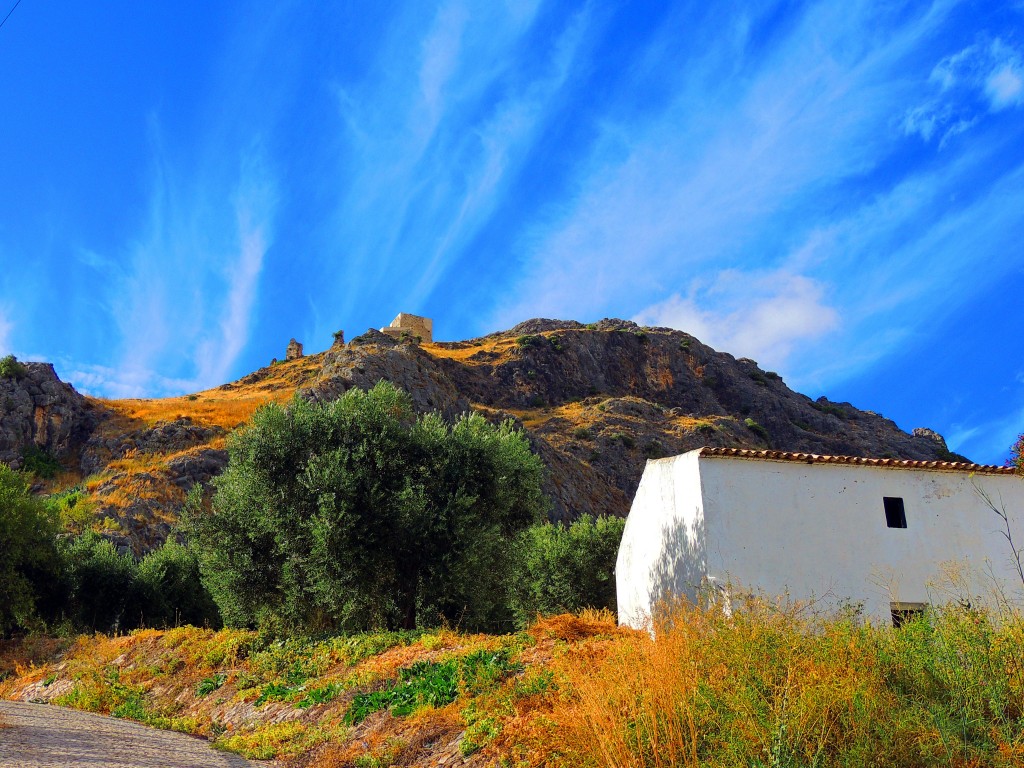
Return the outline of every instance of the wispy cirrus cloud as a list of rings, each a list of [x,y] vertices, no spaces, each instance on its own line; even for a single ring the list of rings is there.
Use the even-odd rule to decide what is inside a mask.
[[[528,256],[522,276],[493,317],[494,328],[528,316],[567,316],[587,320],[626,306],[638,319],[680,327],[785,371],[793,382],[807,386],[832,386],[898,349],[913,333],[976,294],[991,276],[1022,262],[1012,243],[1021,235],[1021,169],[1005,162],[1005,140],[998,136],[952,145],[954,135],[967,129],[949,116],[917,131],[943,137],[946,163],[888,162],[905,149],[907,127],[894,119],[925,89],[943,89],[943,77],[962,78],[962,65],[926,56],[957,4],[940,2],[876,30],[880,8],[873,2],[809,5],[774,45],[750,45],[762,20],[748,15],[718,36],[734,45],[691,49],[680,39],[685,55],[662,63],[677,72],[678,100],[626,123],[610,123],[578,174],[577,197],[520,242]],[[1006,46],[991,44],[969,87],[982,99],[988,82],[1016,59]],[[1000,102],[986,96],[985,111],[997,112],[1013,88],[1010,82]],[[985,268],[991,271],[965,285],[956,275]],[[723,81],[721,71],[730,66],[743,74]],[[998,265],[984,266],[996,252],[1006,254]]]
[[[226,380],[248,340],[266,253],[272,243],[277,193],[263,160],[257,156],[244,159],[239,184],[233,200],[236,229],[233,253],[226,257],[221,273],[227,284],[227,292],[219,311],[218,333],[214,335],[207,331],[198,343],[196,352],[197,382],[206,386]]]
[[[402,34],[383,47],[379,61],[388,63],[364,83],[339,85],[339,106],[345,127],[341,201],[326,236],[329,240],[343,239],[347,253],[340,265],[341,304],[354,310],[388,286],[395,302],[413,311],[426,301],[481,228],[488,224],[537,141],[571,74],[576,58],[585,50],[594,20],[588,7],[574,15],[547,54],[529,48],[528,39],[537,5],[493,5],[468,11],[464,3],[448,2],[429,18],[419,41],[409,39],[410,24],[395,24]],[[518,71],[523,58],[531,60],[529,77]],[[396,48],[416,50],[418,57],[396,56]]]
[[[10,338],[13,328],[13,324],[8,319],[3,307],[0,307],[0,355],[5,355],[10,353],[11,345]]]
[[[538,228],[524,244],[531,254],[513,300],[498,310],[495,325],[530,314],[592,316],[614,303],[637,303],[657,292],[671,295],[688,273],[710,266],[739,267],[746,261],[777,262],[786,254],[779,237],[794,225],[794,209],[814,205],[814,198],[832,186],[870,170],[884,150],[893,107],[907,96],[908,85],[887,76],[940,18],[926,13],[876,46],[866,30],[872,26],[872,4],[860,3],[842,8],[814,5],[785,38],[769,49],[746,53],[746,40],[757,21],[747,17],[732,21],[735,31],[721,30],[724,38],[736,41],[732,47],[690,47],[680,40],[674,59],[663,62],[663,70],[677,73],[679,98],[659,113],[642,113],[632,125],[610,122],[577,180],[580,193],[553,227]],[[746,76],[722,81],[722,68],[740,68]],[[698,28],[690,34],[699,39],[705,31]]]
[[[949,140],[980,124],[986,116],[1024,105],[1024,67],[1021,50],[997,37],[989,41],[972,44],[955,53],[941,59],[934,67],[930,75],[928,86],[933,92],[923,101],[907,110],[902,123],[906,135],[918,134],[926,143],[937,137],[942,148]]]
[[[738,356],[750,357],[772,367],[784,367],[796,344],[829,334],[840,325],[840,315],[827,301],[823,284],[806,277],[778,272],[759,275],[726,270],[709,283],[696,282],[685,295],[675,294],[666,300],[646,308],[634,318],[640,324],[685,329],[705,343]]]
[[[157,163],[145,234],[131,248],[127,265],[110,284],[110,304],[120,332],[118,365],[77,366],[84,385],[112,396],[150,396],[171,394],[221,383],[228,377],[247,341],[265,255],[272,241],[276,202],[275,186],[258,146],[245,152],[236,163],[234,190],[222,190],[216,178],[183,183],[166,163]],[[107,261],[101,254],[89,257],[95,264]]]

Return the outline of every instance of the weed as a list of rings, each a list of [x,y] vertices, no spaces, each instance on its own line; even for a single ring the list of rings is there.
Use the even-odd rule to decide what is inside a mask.
[[[53,479],[62,468],[59,461],[43,448],[30,444],[23,451],[24,470],[44,479]]]
[[[227,678],[226,674],[222,673],[218,673],[203,679],[198,685],[196,691],[197,696],[204,697],[221,688],[225,682]]]
[[[518,337],[515,341],[517,348],[524,350],[532,348],[540,348],[548,344],[548,340],[542,335],[524,335]]]
[[[745,426],[751,431],[758,435],[759,437],[767,443],[771,439],[766,428],[759,424],[752,418],[747,417],[744,421]]]
[[[611,442],[619,442],[626,448],[631,450],[635,448],[636,445],[635,440],[632,436],[625,433],[618,432],[614,432],[608,435],[608,440]]]
[[[308,690],[303,698],[296,703],[297,708],[304,709],[315,705],[328,703],[336,698],[345,691],[346,687],[339,683],[333,683],[321,687]]]
[[[476,695],[490,689],[497,682],[520,668],[510,664],[506,652],[481,650],[459,659],[452,659],[442,662],[420,661],[399,671],[399,679],[390,688],[356,695],[345,718],[347,724],[358,724],[372,713],[388,708],[394,716],[406,716],[425,706],[440,707],[455,701],[461,690]]]
[[[295,687],[278,683],[271,683],[265,687],[254,703],[254,707],[259,707],[269,701],[277,701],[289,699],[301,690]]]
[[[20,363],[12,353],[0,358],[0,378],[21,379],[27,372],[27,367]]]

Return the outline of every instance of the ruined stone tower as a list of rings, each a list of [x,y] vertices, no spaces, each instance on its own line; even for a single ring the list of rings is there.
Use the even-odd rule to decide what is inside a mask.
[[[432,333],[432,319],[400,312],[389,326],[379,329],[384,333],[397,339],[405,335],[418,339],[423,342],[429,343],[433,342]]]
[[[286,350],[286,361],[298,359],[303,357],[303,345],[292,338],[289,343]]]

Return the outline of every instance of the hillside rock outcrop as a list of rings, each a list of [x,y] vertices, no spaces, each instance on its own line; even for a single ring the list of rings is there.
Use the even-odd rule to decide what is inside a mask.
[[[47,363],[31,362],[18,365],[18,374],[0,377],[0,461],[16,468],[21,468],[26,449],[36,448],[60,459],[68,458],[88,437],[96,423],[96,415],[87,400],[72,387],[59,379],[52,365]]]
[[[269,366],[203,394],[169,400],[165,410],[148,405],[145,409],[87,400],[57,379],[51,366],[30,363],[21,379],[0,379],[0,417],[0,461],[19,460],[25,445],[38,445],[72,463],[76,457],[99,512],[118,526],[117,543],[139,554],[160,543],[171,529],[188,490],[197,483],[207,486],[227,465],[224,436],[253,411],[239,403],[286,402],[293,393],[325,403],[354,387],[367,389],[386,379],[408,392],[417,413],[437,412],[450,421],[473,409],[495,423],[510,419],[522,428],[548,469],[544,489],[552,501],[551,518],[568,522],[584,513],[626,516],[646,461],[706,446],[929,460],[966,460],[950,452],[941,436],[927,428],[908,433],[881,415],[824,398],[812,399],[789,388],[778,374],[762,369],[755,361],[716,351],[687,333],[667,328],[641,327],[631,321],[611,318],[591,324],[540,318],[523,322],[508,331],[460,342],[428,343],[371,329],[346,344],[340,331],[328,351]]]
[[[369,389],[382,380],[388,380],[409,393],[416,411],[422,413],[439,412],[449,421],[471,409],[470,401],[460,392],[434,356],[430,355],[411,339],[402,341],[370,328],[366,333],[356,337],[345,346],[333,347],[324,353],[322,372],[316,384],[303,392],[306,396],[315,401],[327,401],[338,398],[346,391],[354,387]]]

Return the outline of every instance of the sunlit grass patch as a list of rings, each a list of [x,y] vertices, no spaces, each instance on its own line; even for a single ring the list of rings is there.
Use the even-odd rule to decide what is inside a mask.
[[[248,758],[262,760],[297,755],[308,751],[332,738],[343,738],[347,730],[341,727],[292,721],[271,724],[228,736],[222,736],[213,744],[216,748],[237,753]]]

